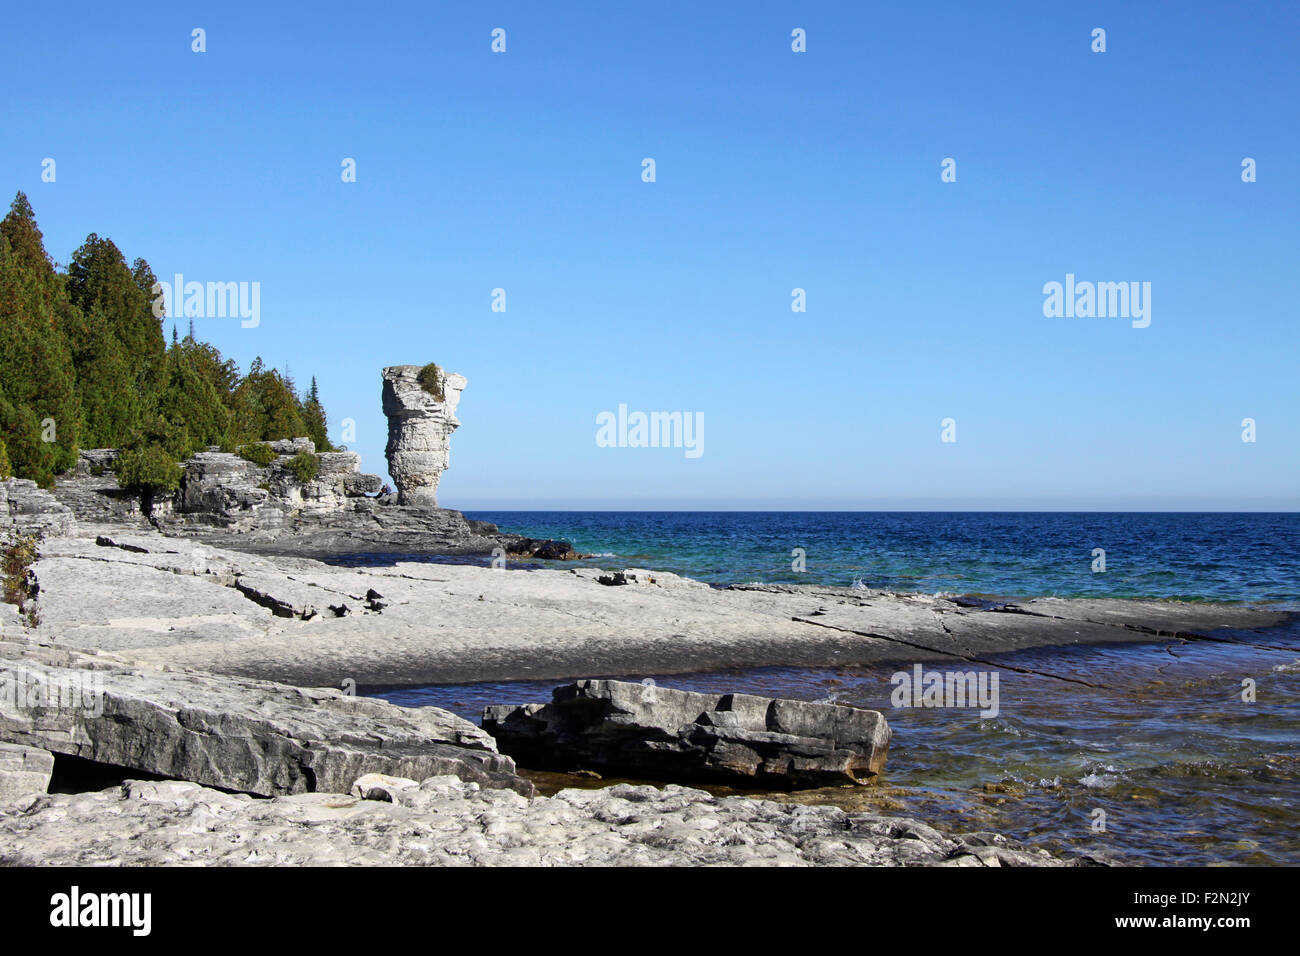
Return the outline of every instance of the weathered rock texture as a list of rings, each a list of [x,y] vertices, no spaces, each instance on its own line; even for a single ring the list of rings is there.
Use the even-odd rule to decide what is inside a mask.
[[[441,400],[424,388],[418,380],[421,365],[389,366],[383,370],[383,410],[388,419],[389,435],[386,452],[390,473],[398,490],[399,504],[437,508],[437,488],[441,474],[449,465],[449,437],[459,425],[455,412],[467,380],[457,373],[442,373],[441,387],[444,395]]]
[[[47,535],[70,533],[74,526],[74,516],[72,511],[49,492],[39,488],[33,481],[24,479],[8,479],[0,482],[0,534],[9,531]]]
[[[154,532],[132,533],[115,526],[82,526],[80,536],[48,539],[34,568],[41,585],[39,639],[115,652],[154,662],[310,686],[336,685],[346,676],[371,685],[555,679],[556,683],[597,674],[659,674],[752,667],[946,662],[965,672],[973,662],[998,668],[998,654],[1034,647],[1199,640],[1275,643],[1263,629],[1289,621],[1285,612],[1217,604],[1109,599],[1037,599],[991,609],[940,596],[799,585],[716,588],[669,573],[626,569],[621,587],[599,583],[615,574],[592,567],[522,570],[416,561],[364,567],[341,567],[299,557],[266,557]],[[1074,681],[1088,676],[1060,663],[1034,670]],[[288,612],[287,616],[235,585],[237,580]],[[368,606],[371,589],[382,595],[380,611]],[[19,627],[0,610],[0,628]],[[97,535],[117,543],[117,547],[96,544]],[[337,617],[329,606],[351,609]]]
[[[29,746],[0,743],[0,805],[34,794],[46,792],[52,775],[54,760],[53,755],[47,751]]]
[[[51,512],[40,520],[58,534],[70,530],[72,515],[87,523],[110,523],[135,528],[152,526],[169,535],[197,537],[215,543],[236,542],[240,549],[264,553],[324,556],[351,553],[430,554],[490,554],[500,548],[512,554],[543,559],[570,560],[579,556],[568,542],[536,540],[499,532],[494,524],[466,519],[460,512],[437,507],[437,484],[449,461],[448,436],[460,425],[454,415],[466,378],[456,374],[441,375],[442,399],[428,393],[418,381],[420,366],[393,366],[383,372],[383,406],[389,420],[388,460],[399,493],[386,493],[381,477],[360,472],[360,456],[352,452],[320,452],[307,437],[266,442],[278,457],[265,468],[212,446],[182,463],[182,480],[176,493],[154,496],[146,515],[137,493],[119,488],[113,470],[119,453],[113,449],[82,450],[77,466],[56,481],[56,500],[41,501],[30,482],[17,484],[12,507],[0,497],[0,528],[5,520],[5,507],[24,513]],[[314,480],[300,482],[287,465],[299,453],[316,454],[320,467]]]
[[[431,706],[410,709],[329,689],[311,689],[135,664],[112,655],[83,653],[29,642],[0,641],[0,741],[76,756],[100,764],[177,778],[215,787],[266,796],[316,791],[347,791],[358,777],[369,772],[416,778],[452,774],[487,787],[508,787],[531,795],[533,786],[515,774],[513,761],[497,752],[493,740],[470,722]]]
[[[361,456],[353,452],[322,452],[317,455],[320,465],[316,479],[301,483],[286,466],[293,456],[303,452],[316,455],[314,444],[306,438],[268,443],[279,457],[264,469],[236,455],[210,451],[198,454],[185,462],[177,510],[186,522],[212,525],[244,532],[290,529],[295,525],[330,518],[360,507],[383,487],[379,476],[360,473]]]
[[[343,794],[309,793],[264,800],[204,788],[190,783],[134,781],[98,792],[41,796],[21,811],[0,812],[0,865],[515,865],[661,866],[672,865],[813,865],[1066,866],[1042,849],[1029,849],[1003,836],[985,833],[951,837],[913,819],[733,797],[720,798],[682,787],[617,786],[596,790],[565,790],[553,797],[529,800],[508,790],[486,790],[445,775],[420,783],[368,789],[378,800]]]
[[[560,770],[591,769],[634,776],[676,780],[713,780],[721,783],[776,787],[817,787],[868,781],[884,768],[891,731],[881,713],[843,705],[768,698],[743,694],[709,695],[643,684],[606,680],[586,680],[554,689],[552,703],[518,707],[494,706],[484,709],[483,729],[495,737],[500,748],[527,766]]]

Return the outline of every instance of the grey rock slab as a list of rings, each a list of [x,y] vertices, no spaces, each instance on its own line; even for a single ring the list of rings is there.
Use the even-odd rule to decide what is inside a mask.
[[[511,787],[531,794],[533,786],[515,775],[513,761],[497,752],[494,741],[475,725],[437,707],[406,708],[325,688],[303,688],[135,663],[105,653],[91,654],[29,643],[0,642],[0,686],[43,689],[40,694],[0,694],[0,740],[80,757],[96,762],[253,794],[273,795],[322,790],[346,792],[365,772],[417,778],[450,773],[489,787]]]
[[[966,607],[947,597],[794,585],[717,588],[671,574],[632,568],[622,572],[623,587],[600,584],[613,573],[596,567],[534,570],[410,562],[355,568],[326,564],[307,557],[252,553],[185,538],[85,525],[77,535],[47,540],[35,568],[41,587],[41,640],[127,652],[141,660],[306,685],[334,685],[348,677],[362,684],[406,684],[521,679],[569,679],[597,674],[667,673],[760,666],[824,666],[975,659],[1031,647],[1166,640],[1192,632],[1264,641],[1260,631],[1286,620],[1286,614],[1266,609],[1171,602],[1040,599],[1002,610]],[[349,607],[347,616],[336,617],[329,607]],[[96,545],[95,536],[110,538],[114,546]],[[377,603],[365,599],[371,589],[383,596]]]
[[[49,535],[70,533],[76,523],[72,509],[58,500],[53,494],[40,488],[32,480],[12,478],[0,481],[0,532],[12,531]]]
[[[491,706],[484,710],[483,725],[504,751],[530,767],[560,770],[587,769],[672,780],[704,780],[752,786],[817,787],[866,782],[883,771],[891,735],[886,720],[879,712],[837,704],[766,698],[743,694],[710,695],[624,681],[586,680],[554,689],[551,703],[519,707]]]

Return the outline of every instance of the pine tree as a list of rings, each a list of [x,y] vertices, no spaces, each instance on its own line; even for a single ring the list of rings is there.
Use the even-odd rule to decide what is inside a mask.
[[[255,441],[266,441],[305,436],[307,432],[292,385],[275,369],[266,370],[260,357],[253,362],[248,373],[238,385],[232,397],[233,423],[233,441],[237,444]]]
[[[75,463],[81,420],[71,354],[62,327],[70,307],[61,278],[54,271],[27,197],[20,191],[0,225],[0,397],[6,402],[0,432],[6,435],[11,464],[15,473],[49,487],[55,473]]]
[[[305,425],[307,435],[315,444],[317,451],[334,451],[334,446],[329,442],[326,413],[319,399],[318,387],[316,379],[313,375],[307,397],[302,403],[300,413]]]
[[[130,267],[114,243],[92,233],[74,254],[65,274],[49,258],[29,200],[19,191],[0,226],[0,448],[5,469],[48,487],[56,474],[74,465],[78,446],[123,448],[136,488],[160,490],[170,486],[177,461],[201,447],[309,436],[321,450],[332,450],[315,378],[306,396],[299,398],[286,364],[285,373],[267,369],[258,357],[245,376],[211,344],[197,340],[192,319],[186,337],[179,340],[175,323],[168,348],[160,310],[154,311],[156,277],[145,260],[136,258]]]
[[[160,359],[165,350],[161,316],[155,315],[153,298],[143,283],[154,284],[153,274],[144,261],[137,259],[134,270],[127,267],[124,256],[112,242],[92,232],[73,256],[69,269],[69,285],[72,301],[88,315],[98,310],[107,320],[113,333],[123,347],[123,354],[136,379],[142,379],[146,367]]]

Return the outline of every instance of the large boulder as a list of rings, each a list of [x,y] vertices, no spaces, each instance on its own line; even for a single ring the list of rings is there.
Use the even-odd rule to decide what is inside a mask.
[[[490,788],[506,788],[531,796],[534,786],[516,775],[513,760],[498,753],[492,739],[470,722],[435,707],[407,708],[326,688],[306,688],[133,663],[111,655],[86,653],[30,643],[0,641],[0,741],[83,758],[92,762],[255,795],[272,796],[315,791],[348,792],[357,778],[369,772],[416,779],[448,774]]]
[[[500,749],[528,767],[562,770],[589,769],[643,778],[706,781],[748,786],[809,787],[868,782],[883,770],[891,734],[884,716],[877,712],[842,705],[767,698],[742,694],[710,695],[636,683],[606,680],[586,680],[554,689],[552,703],[519,707],[493,706],[484,709],[483,729],[495,737]]]
[[[449,465],[449,437],[460,424],[455,415],[461,393],[468,383],[465,377],[455,373],[441,373],[442,398],[433,394],[418,381],[422,366],[405,365],[383,368],[382,408],[388,420],[389,436],[386,451],[390,474],[397,488],[399,504],[437,509],[437,488],[441,474]]]

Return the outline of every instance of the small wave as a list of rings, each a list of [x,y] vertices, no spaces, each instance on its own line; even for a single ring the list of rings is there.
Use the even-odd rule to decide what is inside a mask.
[[[1079,783],[1083,786],[1089,789],[1106,789],[1112,787],[1120,781],[1119,777],[1115,775],[1093,772],[1079,779]]]

